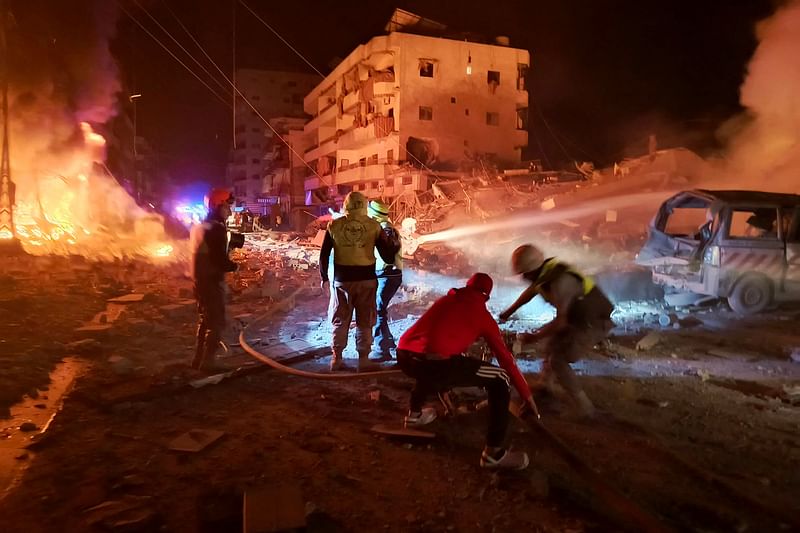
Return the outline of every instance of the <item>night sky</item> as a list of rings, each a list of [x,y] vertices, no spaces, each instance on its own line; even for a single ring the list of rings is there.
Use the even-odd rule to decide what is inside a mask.
[[[458,29],[490,35],[508,35],[513,45],[531,52],[531,112],[530,157],[546,160],[556,167],[573,159],[590,159],[602,164],[647,151],[647,134],[657,133],[660,147],[685,145],[705,153],[715,149],[714,132],[721,122],[739,112],[738,91],[756,43],[754,23],[772,13],[775,3],[768,0],[724,1],[559,0],[550,2],[525,0],[442,0],[345,2],[341,0],[302,1],[247,0],[248,4],[321,70],[328,73],[333,57],[344,57],[356,46],[381,33],[395,6],[401,7]],[[140,93],[138,129],[163,153],[175,178],[185,181],[221,179],[230,138],[231,111],[179,65],[123,13],[113,50],[119,59],[131,92]],[[141,4],[187,46],[191,43],[164,6],[165,1],[227,73],[232,66],[233,0],[139,0]],[[244,7],[237,7],[237,64],[241,67],[308,70],[307,66],[253,17]],[[125,5],[144,25],[156,31],[155,24],[130,0]]]

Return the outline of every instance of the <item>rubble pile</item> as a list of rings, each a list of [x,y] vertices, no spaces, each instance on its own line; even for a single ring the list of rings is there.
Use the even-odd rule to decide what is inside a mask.
[[[290,286],[295,287],[305,285],[315,272],[320,255],[310,239],[293,237],[289,234],[282,234],[277,238],[267,234],[248,234],[244,249],[234,252],[230,257],[239,264],[239,269],[233,276],[231,287],[234,292],[245,298],[269,298],[274,300]]]

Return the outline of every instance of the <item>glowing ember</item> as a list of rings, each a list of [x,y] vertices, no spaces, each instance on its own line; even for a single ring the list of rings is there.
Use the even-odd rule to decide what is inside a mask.
[[[171,255],[173,251],[173,246],[171,245],[168,244],[159,246],[152,252],[155,257],[167,257]]]

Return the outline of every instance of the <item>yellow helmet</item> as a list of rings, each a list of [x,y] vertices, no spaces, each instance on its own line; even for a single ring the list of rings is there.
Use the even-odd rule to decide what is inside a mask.
[[[516,248],[512,254],[511,261],[512,269],[514,273],[519,275],[534,271],[541,267],[545,259],[543,252],[536,247],[530,244],[525,244]]]
[[[390,210],[388,206],[382,202],[378,200],[371,200],[368,205],[368,215],[372,218],[378,221],[384,221],[388,220]]]

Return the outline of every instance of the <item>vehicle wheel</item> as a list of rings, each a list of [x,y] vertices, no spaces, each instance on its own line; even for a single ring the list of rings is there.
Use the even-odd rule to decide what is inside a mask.
[[[732,292],[728,298],[728,302],[730,306],[735,312],[746,315],[750,315],[759,313],[765,310],[772,302],[772,288],[769,280],[762,276],[749,274],[742,277],[736,284]]]

